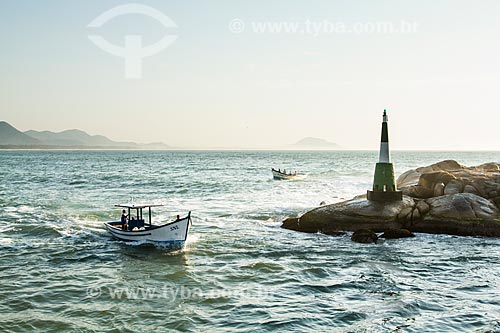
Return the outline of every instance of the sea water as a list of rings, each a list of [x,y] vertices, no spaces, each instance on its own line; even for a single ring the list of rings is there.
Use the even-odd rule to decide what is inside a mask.
[[[259,332],[277,331],[312,332],[431,332],[500,332],[500,239],[419,234],[413,239],[389,240],[371,245],[352,243],[348,235],[340,237],[295,232],[279,228],[283,219],[303,213],[322,202],[335,203],[365,192],[370,187],[378,151],[300,152],[286,151],[0,151],[0,332],[52,331],[57,332]],[[103,222],[118,220],[121,212],[112,205],[132,201],[162,202],[166,206],[153,210],[153,219],[159,223],[192,210],[193,225],[185,249],[173,252],[158,246],[113,240],[104,228]],[[455,159],[467,166],[493,161],[500,162],[500,152],[393,152],[396,174],[445,159]],[[272,181],[271,167],[306,173],[307,178],[297,181]]]

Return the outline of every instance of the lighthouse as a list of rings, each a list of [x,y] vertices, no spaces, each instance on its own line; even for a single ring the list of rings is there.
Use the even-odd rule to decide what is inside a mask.
[[[379,157],[379,161],[376,165],[374,177],[373,188],[367,192],[367,199],[372,201],[385,202],[397,201],[402,200],[402,192],[397,190],[394,173],[394,167],[390,160],[389,148],[388,125],[388,119],[386,110],[384,109],[383,115],[381,139]]]

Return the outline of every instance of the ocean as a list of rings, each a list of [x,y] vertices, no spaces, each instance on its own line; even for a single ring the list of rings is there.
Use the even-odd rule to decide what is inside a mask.
[[[279,228],[283,219],[303,213],[322,202],[335,203],[363,193],[370,187],[378,152],[374,151],[46,151],[0,150],[0,332],[340,332],[500,332],[500,239],[420,234],[411,239],[391,240],[369,245],[352,243],[349,235],[339,237],[295,232]],[[166,205],[153,211],[153,218],[160,222],[192,210],[193,224],[185,249],[173,251],[158,246],[112,240],[101,222],[120,219],[120,210],[112,206],[129,200],[162,202]],[[500,152],[393,152],[396,174],[446,159],[455,159],[466,166],[500,161]],[[294,181],[273,181],[271,167],[307,173],[306,179]]]

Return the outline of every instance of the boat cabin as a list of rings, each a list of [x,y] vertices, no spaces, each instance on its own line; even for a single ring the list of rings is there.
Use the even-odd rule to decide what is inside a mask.
[[[129,230],[133,230],[135,228],[141,228],[145,226],[145,220],[143,214],[143,209],[147,209],[147,221],[150,227],[152,226],[152,214],[151,207],[157,207],[164,206],[161,204],[142,204],[131,203],[127,204],[119,204],[114,206],[127,209],[128,222],[128,226]],[[136,214],[135,216],[131,216],[131,212]]]

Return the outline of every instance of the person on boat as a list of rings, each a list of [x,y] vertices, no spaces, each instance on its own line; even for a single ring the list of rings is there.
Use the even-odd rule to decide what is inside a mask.
[[[128,222],[128,217],[125,210],[122,211],[121,221],[122,229],[125,230],[127,229],[128,225],[127,220]]]

